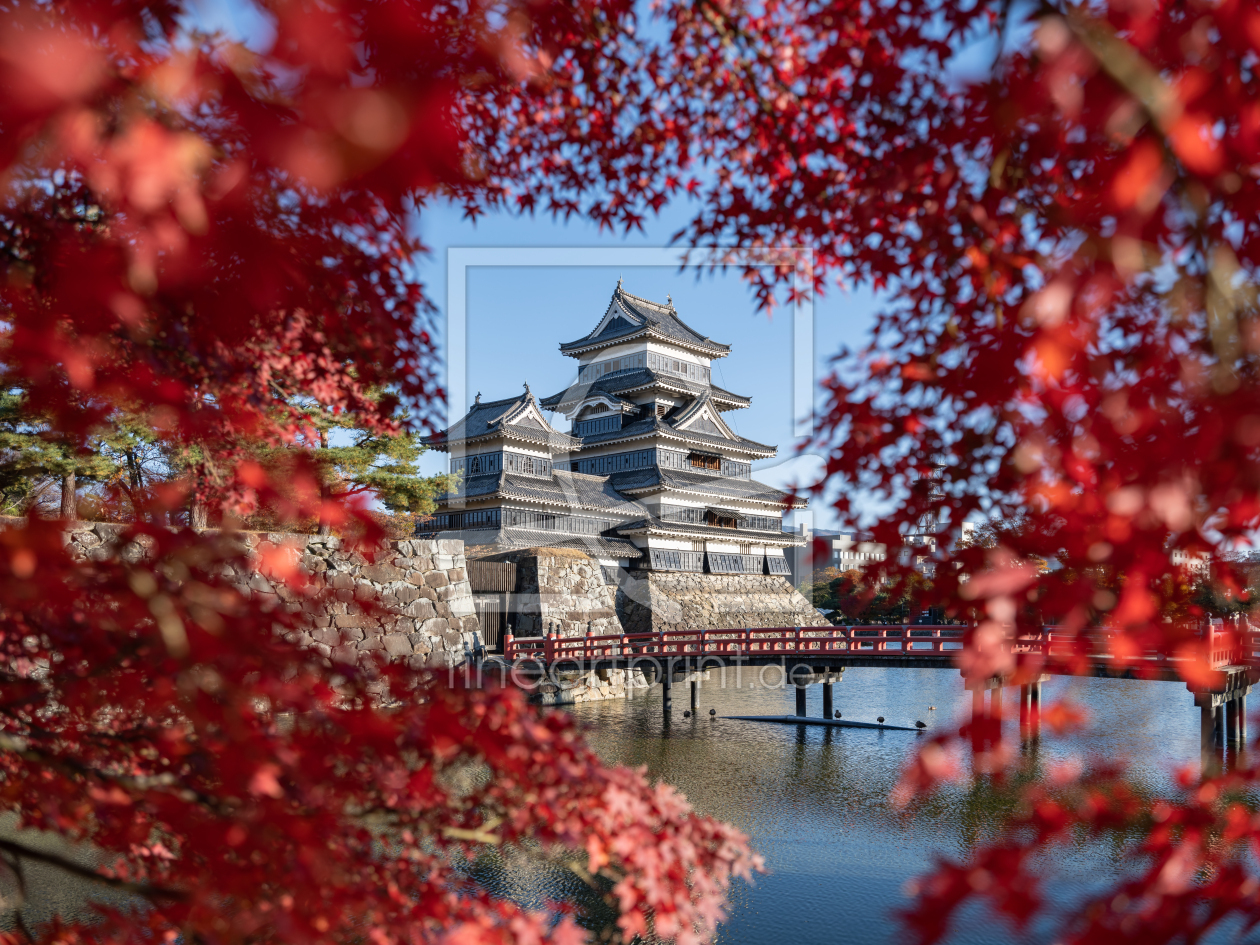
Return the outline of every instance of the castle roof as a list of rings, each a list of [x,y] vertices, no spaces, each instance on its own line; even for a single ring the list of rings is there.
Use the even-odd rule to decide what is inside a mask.
[[[703,449],[725,449],[737,452],[768,457],[776,454],[778,448],[741,437],[732,432],[730,437],[700,429],[690,428],[680,429],[676,424],[685,419],[681,416],[672,420],[666,420],[653,416],[625,425],[621,429],[580,437],[582,448],[629,440],[656,437],[674,441],[680,445],[696,447]],[[689,405],[684,414],[693,406]]]
[[[722,410],[746,407],[751,403],[751,398],[735,394],[714,385],[707,385],[647,368],[640,368],[606,375],[590,383],[576,383],[565,390],[540,400],[540,405],[545,408],[567,413],[589,396],[596,394],[627,395],[654,387],[675,393],[697,396],[706,392],[710,392],[716,405]]]
[[[617,491],[627,495],[646,495],[659,492],[674,492],[687,493],[701,497],[711,497],[740,500],[758,504],[797,509],[807,507],[807,501],[802,498],[795,498],[784,492],[754,480],[654,468],[613,473],[609,478],[612,485]]]
[[[746,544],[767,544],[787,546],[802,546],[806,540],[803,536],[780,530],[748,529],[735,529],[704,525],[664,521],[654,515],[616,526],[615,530],[619,535],[650,534],[668,537],[693,538],[703,538],[709,540],[726,540]]]
[[[630,541],[622,538],[606,536],[568,535],[552,531],[507,527],[492,529],[477,529],[460,531],[467,548],[480,547],[498,550],[511,550],[531,548],[565,548],[583,551],[595,557],[633,559],[643,558],[643,552]]]
[[[561,353],[575,357],[594,349],[644,336],[652,337],[697,351],[710,358],[723,357],[730,353],[730,346],[714,342],[683,323],[677,314],[671,301],[663,304],[632,295],[624,290],[619,281],[605,314],[592,332],[584,338],[560,345]]]
[[[465,480],[459,495],[466,499],[514,499],[569,508],[598,511],[621,517],[640,517],[647,513],[644,506],[619,494],[606,477],[589,475],[561,470],[554,470],[550,479],[518,475],[504,471],[490,475],[469,477]]]
[[[581,445],[578,440],[553,428],[546,420],[535,397],[526,385],[525,393],[519,397],[487,402],[480,402],[480,395],[467,414],[448,429],[426,438],[424,442],[432,448],[445,451],[454,443],[490,440],[500,438],[515,439],[554,450],[575,450]]]

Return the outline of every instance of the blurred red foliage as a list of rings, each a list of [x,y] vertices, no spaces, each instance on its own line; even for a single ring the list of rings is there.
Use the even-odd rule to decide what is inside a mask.
[[[1205,616],[1173,555],[1211,555],[1213,593],[1236,609],[1251,606],[1247,576],[1230,552],[1246,547],[1260,522],[1260,237],[1260,10],[1252,0],[1205,2],[888,3],[701,2],[657,5],[673,31],[642,63],[656,94],[636,134],[699,205],[680,238],[698,245],[812,249],[812,256],[745,273],[764,302],[794,275],[819,290],[832,278],[876,288],[884,303],[870,346],[845,354],[831,379],[817,447],[829,454],[820,494],[835,495],[841,519],[854,526],[863,507],[886,509],[871,538],[895,548],[925,520],[939,521],[930,604],[977,623],[963,665],[976,675],[1001,670],[1000,650],[984,643],[1055,621],[1074,633],[1104,624],[1119,632],[1111,647],[1120,664],[1145,651],[1193,654],[1184,621]],[[1260,834],[1228,806],[1224,789],[1197,787],[1167,808],[1196,825],[1166,833],[1124,795],[1123,772],[1110,770],[1076,787],[1090,803],[1062,807],[1063,829],[1028,831],[1023,820],[959,867],[945,866],[926,882],[911,925],[924,941],[941,936],[959,904],[983,896],[1019,922],[1055,908],[1020,867],[1025,854],[1069,836],[1074,824],[1150,837],[1126,864],[1140,879],[1062,919],[1058,941],[1163,941],[1193,937],[1225,920],[1260,918],[1260,884],[1244,851]],[[976,514],[1019,526],[1000,530],[1000,547],[954,546],[960,522]],[[931,787],[942,765],[930,758],[912,764],[898,799]],[[668,160],[674,140],[705,167]],[[1230,785],[1254,785],[1257,769],[1243,765]],[[1064,706],[1050,720],[1070,726],[1075,712]],[[890,575],[909,567],[890,553]]]
[[[196,32],[192,4],[87,1],[10,4],[0,22],[0,230],[5,376],[62,435],[84,437],[114,408],[141,410],[191,465],[184,486],[159,498],[173,509],[189,499],[243,517],[261,502],[294,521],[318,517],[379,538],[379,526],[360,509],[322,508],[315,476],[299,464],[282,485],[243,456],[250,445],[293,442],[304,427],[300,401],[347,412],[361,428],[390,430],[398,398],[424,423],[440,400],[429,321],[433,308],[414,272],[413,212],[435,194],[483,205],[499,203],[530,162],[555,160],[514,136],[511,116],[564,103],[560,91],[625,4],[471,4],[456,2],[269,3],[261,10],[274,34],[264,51]],[[0,535],[0,636],[5,684],[0,700],[1,792],[22,823],[94,845],[106,862],[93,870],[6,838],[0,856],[21,887],[26,863],[47,862],[143,900],[103,909],[104,922],[15,928],[10,941],[317,942],[367,937],[376,942],[571,942],[584,937],[572,916],[530,912],[472,882],[465,861],[496,848],[553,858],[608,891],[621,932],[695,941],[713,933],[730,881],[758,865],[738,831],[694,813],[670,787],[649,785],[642,773],[602,765],[565,716],[528,707],[517,690],[472,690],[421,681],[415,690],[390,667],[379,668],[403,703],[388,710],[373,706],[363,668],[324,665],[275,636],[295,618],[232,590],[221,574],[240,554],[216,534],[135,526],[127,535],[149,551],[120,560],[73,562],[63,550],[61,524],[37,521]]]
[[[1248,606],[1247,577],[1227,552],[1246,546],[1260,522],[1260,325],[1257,318],[1260,200],[1260,11],[1254,3],[1015,4],[699,3],[676,12],[675,63],[695,78],[663,84],[665,121],[691,115],[698,148],[719,170],[696,189],[702,205],[684,238],[699,242],[812,247],[815,286],[831,275],[881,289],[884,305],[870,346],[847,354],[831,379],[817,446],[829,452],[823,485],[848,525],[874,500],[887,510],[871,537],[894,548],[927,517],[940,522],[930,603],[977,623],[962,664],[973,675],[1013,671],[989,643],[1055,621],[1072,633],[1105,624],[1119,632],[1112,651],[1121,664],[1140,652],[1195,653],[1179,617],[1204,616],[1171,559],[1172,552],[1212,555],[1212,582],[1224,598]],[[1108,770],[1073,785],[1050,830],[1031,813],[959,864],[945,864],[922,883],[910,926],[926,942],[944,935],[958,906],[981,897],[1021,924],[1063,908],[1040,894],[1036,873],[1022,868],[1041,848],[1066,840],[1078,826],[1142,837],[1126,864],[1137,878],[1058,920],[1056,941],[1189,941],[1225,920],[1260,918],[1259,884],[1246,850],[1260,835],[1228,805],[1225,787],[1189,788],[1159,825],[1127,795],[1122,771]],[[973,514],[1020,525],[1000,532],[1000,547],[953,547],[959,524]],[[897,799],[930,790],[942,768],[935,756],[911,764]],[[1246,764],[1228,776],[1231,789],[1254,785],[1258,769]],[[1049,718],[1066,727],[1074,714],[1065,708]],[[775,277],[749,275],[768,294]],[[1038,811],[1038,788],[1019,807]]]
[[[461,200],[472,217],[493,206],[582,216],[627,229],[679,192],[699,202],[682,240],[709,246],[812,247],[812,270],[795,272],[800,256],[746,273],[763,303],[796,274],[817,290],[833,277],[875,286],[887,301],[873,342],[830,379],[820,441],[842,517],[873,494],[891,509],[872,537],[893,547],[928,514],[952,528],[975,511],[1015,521],[996,549],[937,542],[932,604],[979,621],[983,640],[1057,618],[1074,631],[1105,622],[1121,632],[1115,654],[1186,647],[1185,629],[1162,614],[1196,615],[1168,555],[1210,551],[1220,591],[1247,603],[1244,576],[1217,552],[1260,525],[1260,340],[1256,310],[1260,12],[1253,2],[972,4],[706,0],[656,4],[668,35],[641,32],[628,2],[470,4],[384,0],[347,4],[265,3],[275,39],[262,52],[188,32],[185,8],[165,3],[16,3],[0,25],[0,237],[5,248],[6,369],[65,432],[86,431],[113,404],[145,404],[170,436],[201,456],[187,487],[233,511],[247,511],[269,484],[234,454],[242,440],[292,438],[299,393],[351,412],[366,426],[389,426],[390,402],[372,403],[367,388],[388,385],[423,419],[436,400],[428,301],[413,272],[409,214],[434,195]],[[27,819],[90,834],[122,855],[156,907],[103,926],[54,933],[109,938],[150,922],[159,936],[325,938],[366,922],[373,936],[429,938],[463,920],[467,938],[543,934],[507,905],[455,895],[441,857],[404,876],[402,862],[369,860],[367,834],[341,803],[386,809],[433,843],[507,829],[588,845],[592,869],[611,855],[627,933],[654,907],[658,932],[713,920],[726,876],[751,864],[736,836],[652,794],[636,775],[603,772],[555,719],[530,716],[510,699],[442,693],[398,716],[336,706],[312,666],[285,677],[265,618],[243,603],[182,602],[180,586],[216,589],[213,548],[193,536],[154,536],[177,579],[147,565],[72,567],[45,525],[10,534],[3,637],[15,685],[2,706],[10,785]],[[924,880],[910,925],[926,941],[943,935],[957,906],[982,896],[1020,923],[1049,907],[1026,863],[1077,828],[1138,831],[1134,880],[1063,920],[1063,941],[1169,941],[1260,909],[1247,850],[1260,828],[1227,799],[1260,775],[1245,766],[1145,811],[1112,768],[1028,791],[1020,821],[993,843]],[[450,752],[516,771],[533,821],[488,825],[423,780]],[[911,766],[899,803],[952,771],[944,745]],[[312,726],[306,735],[255,709],[252,687]],[[432,747],[429,767],[407,768],[394,739],[402,732]],[[81,645],[98,667],[65,655],[37,681],[28,661]],[[343,766],[303,772],[330,759],[377,766],[352,795]],[[613,837],[645,816],[665,839],[653,844]],[[289,485],[294,513],[316,514],[314,482]],[[574,802],[615,782],[625,791],[612,808]],[[287,838],[233,854],[258,829]],[[330,818],[317,837],[301,834],[307,810]],[[215,635],[211,611],[231,613],[233,633]],[[991,655],[976,643],[966,665],[991,668]],[[160,704],[183,723],[153,730]]]

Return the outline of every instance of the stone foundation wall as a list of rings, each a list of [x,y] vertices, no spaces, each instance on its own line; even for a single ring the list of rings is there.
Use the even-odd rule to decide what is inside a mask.
[[[546,705],[575,704],[627,696],[635,690],[646,689],[649,684],[641,671],[608,669],[598,671],[563,673],[558,674],[551,680],[541,683],[531,693],[531,700]]]
[[[233,532],[227,537],[240,543],[249,560],[245,568],[224,573],[231,583],[247,596],[284,611],[304,614],[305,629],[288,633],[286,640],[340,662],[353,662],[366,658],[403,662],[413,669],[454,665],[467,660],[482,647],[468,579],[462,540],[394,540],[366,549],[352,548],[339,538],[287,533]],[[120,548],[118,538],[124,525],[83,522],[68,528],[65,541],[72,556],[99,561],[117,555],[126,560],[138,560],[146,551],[139,543]],[[310,601],[269,574],[264,559],[278,550],[286,552],[311,579],[314,586],[331,589],[331,600]]]
[[[517,636],[540,636],[554,632],[562,636],[580,636],[590,632],[597,636],[623,633],[616,608],[616,588],[605,583],[600,565],[584,553],[576,550],[540,548],[497,555],[488,560],[513,561],[517,566],[517,587],[512,595],[513,631]]]
[[[659,683],[659,679],[649,680],[640,669],[626,670],[606,669],[596,671],[558,673],[531,690],[531,701],[547,705],[575,704],[621,697],[633,696],[637,691],[645,690]],[[676,669],[674,673],[674,684],[679,686],[687,684],[693,679],[701,681],[710,679],[712,671],[690,672]],[[675,697],[685,702],[688,696],[681,691]]]
[[[806,627],[829,626],[830,622],[818,611],[783,577],[772,575],[729,575],[676,572],[648,572],[638,575],[630,574],[618,590],[617,607],[626,633],[655,632],[665,630],[695,630],[752,627]]]

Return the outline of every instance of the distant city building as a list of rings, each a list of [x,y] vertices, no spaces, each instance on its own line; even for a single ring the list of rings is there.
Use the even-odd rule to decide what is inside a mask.
[[[803,540],[803,546],[791,556],[793,583],[798,585],[805,581],[814,581],[820,573],[828,569],[841,571],[854,570],[864,570],[887,559],[887,548],[884,544],[875,542],[855,531],[835,531],[823,529],[814,530],[802,525],[799,532]]]
[[[732,350],[687,326],[670,301],[660,304],[626,293],[619,282],[602,317],[587,336],[559,346],[562,353],[578,361],[577,381],[557,394],[537,400],[526,384],[523,395],[489,402],[476,401],[466,415],[428,443],[451,454],[450,470],[464,476],[459,492],[442,497],[425,531],[461,537],[468,545],[503,550],[542,546],[584,549],[605,566],[669,571],[789,575],[785,551],[805,544],[802,536],[782,530],[784,509],[805,509],[806,502],[752,479],[752,461],[775,456],[777,448],[741,437],[729,427],[722,414],[750,406],[750,399],[712,384],[711,364]],[[552,428],[543,410],[562,414],[572,423],[568,433]]]
[[[1206,579],[1210,577],[1211,569],[1211,555],[1206,552],[1189,552],[1182,549],[1174,549],[1170,555],[1170,560],[1173,566],[1182,569],[1189,574],[1200,579]]]
[[[825,536],[831,548],[830,558],[826,566],[841,570],[863,570],[875,564],[885,561],[887,557],[887,548],[884,544],[864,539],[855,531],[842,531]]]

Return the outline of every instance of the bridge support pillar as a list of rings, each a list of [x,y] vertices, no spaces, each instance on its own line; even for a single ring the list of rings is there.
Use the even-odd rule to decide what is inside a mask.
[[[833,696],[833,684],[830,680],[823,683],[822,693],[823,695],[823,705],[822,714],[824,718],[831,719],[834,713]]]
[[[661,675],[662,697],[663,716],[668,720],[671,716],[672,712],[672,694],[673,672],[672,661],[667,660]]]
[[[698,693],[699,685],[698,674],[693,672],[690,682],[690,707],[693,717],[698,713]]]
[[[1239,704],[1239,746],[1246,747],[1247,740],[1247,694],[1243,692],[1237,700]]]
[[[1214,744],[1219,747],[1223,747],[1225,743],[1225,709],[1224,702],[1214,708]]]
[[[1225,704],[1225,739],[1228,746],[1232,748],[1237,746],[1239,742],[1238,735],[1238,705],[1236,699],[1230,699]]]
[[[972,690],[972,712],[971,747],[973,756],[983,751],[985,747],[985,741],[981,736],[979,726],[985,716],[985,692],[983,688],[978,687]]]
[[[1217,709],[1211,705],[1210,700],[1200,707],[1201,763],[1202,776],[1206,778],[1217,772],[1218,768],[1216,746],[1216,727]]]
[[[806,701],[807,686],[797,684],[795,688],[796,708],[795,714],[799,717],[803,717],[807,716]]]
[[[1019,727],[1021,742],[1027,742],[1031,739],[1032,687],[1029,683],[1020,686],[1019,693]]]
[[[1041,733],[1042,682],[1040,680],[1030,685],[1030,736],[1035,741],[1039,741]]]

